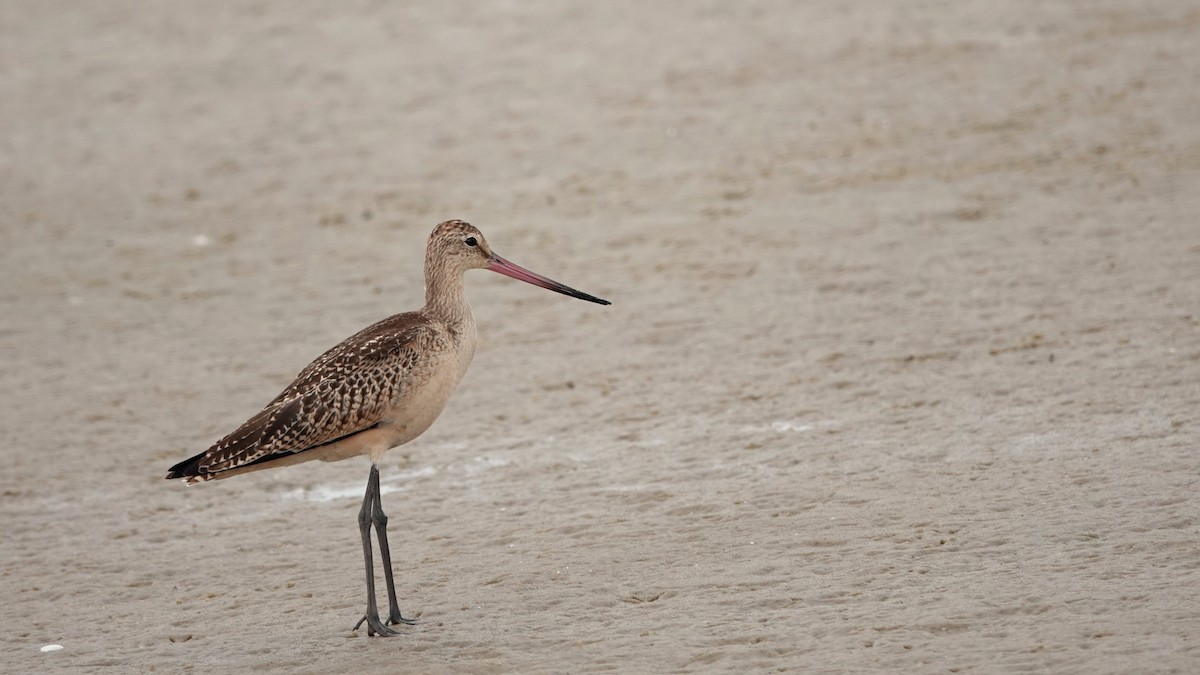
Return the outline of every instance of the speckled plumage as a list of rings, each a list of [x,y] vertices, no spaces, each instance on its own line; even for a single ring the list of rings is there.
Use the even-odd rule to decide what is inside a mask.
[[[369,326],[322,354],[299,373],[296,379],[256,415],[202,453],[172,467],[167,478],[184,478],[190,483],[231,476],[248,471],[317,459],[330,461],[367,453],[374,461],[382,453],[419,435],[433,422],[474,355],[475,324],[462,288],[462,272],[481,265],[445,250],[463,238],[473,235],[481,244],[473,249],[490,256],[479,230],[461,221],[448,221],[438,226],[430,236],[426,258],[427,303],[423,310],[395,315]]]
[[[259,413],[204,452],[191,482],[221,477],[223,473],[275,458],[313,450],[376,426],[388,411],[403,403],[405,393],[428,378],[427,367],[437,353],[450,348],[450,343],[433,328],[422,324],[416,312],[390,317],[364,330],[328,351],[303,370],[293,382]]]

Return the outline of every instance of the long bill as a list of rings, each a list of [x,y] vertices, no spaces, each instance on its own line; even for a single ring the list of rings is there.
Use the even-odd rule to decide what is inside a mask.
[[[603,305],[611,305],[609,301],[591,295],[577,290],[521,267],[493,253],[488,267],[491,271],[569,296]]]

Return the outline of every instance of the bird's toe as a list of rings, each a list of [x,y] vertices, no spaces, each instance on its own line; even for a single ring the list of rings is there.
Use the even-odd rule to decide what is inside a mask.
[[[418,621],[416,619],[404,617],[397,611],[390,615],[387,621],[387,625],[417,625]]]
[[[354,627],[355,631],[365,622],[367,625],[367,630],[368,636],[375,636],[390,637],[400,635],[400,633],[393,630],[383,623],[378,616],[374,616],[367,614],[362,617]]]

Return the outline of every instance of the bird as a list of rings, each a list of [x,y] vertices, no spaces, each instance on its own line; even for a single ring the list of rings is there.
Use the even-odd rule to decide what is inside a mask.
[[[386,529],[388,520],[380,501],[379,464],[386,451],[412,441],[428,429],[442,411],[473,358],[477,339],[476,324],[464,290],[464,272],[474,269],[485,269],[572,297],[607,306],[611,302],[567,286],[516,265],[495,253],[479,229],[459,219],[438,223],[428,238],[424,262],[425,304],[421,310],[392,315],[352,335],[315,359],[275,398],[243,424],[200,453],[170,467],[166,479],[182,479],[189,485],[264,469],[293,465],[313,460],[336,461],[365,455],[370,460],[370,470],[358,521],[366,567],[367,609],[353,630],[366,623],[368,635],[389,637],[401,634],[390,626],[416,623],[401,614],[396,596]],[[387,619],[381,617],[376,598],[371,531],[373,526],[378,542],[389,604]]]

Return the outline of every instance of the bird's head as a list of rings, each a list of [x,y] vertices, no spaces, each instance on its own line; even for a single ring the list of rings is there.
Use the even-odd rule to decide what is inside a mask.
[[[450,220],[441,223],[435,227],[429,238],[426,264],[447,268],[448,273],[459,274],[470,269],[487,269],[544,288],[573,297],[605,305],[611,304],[609,301],[584,293],[542,276],[508,261],[493,252],[483,235],[477,228],[461,220]]]

